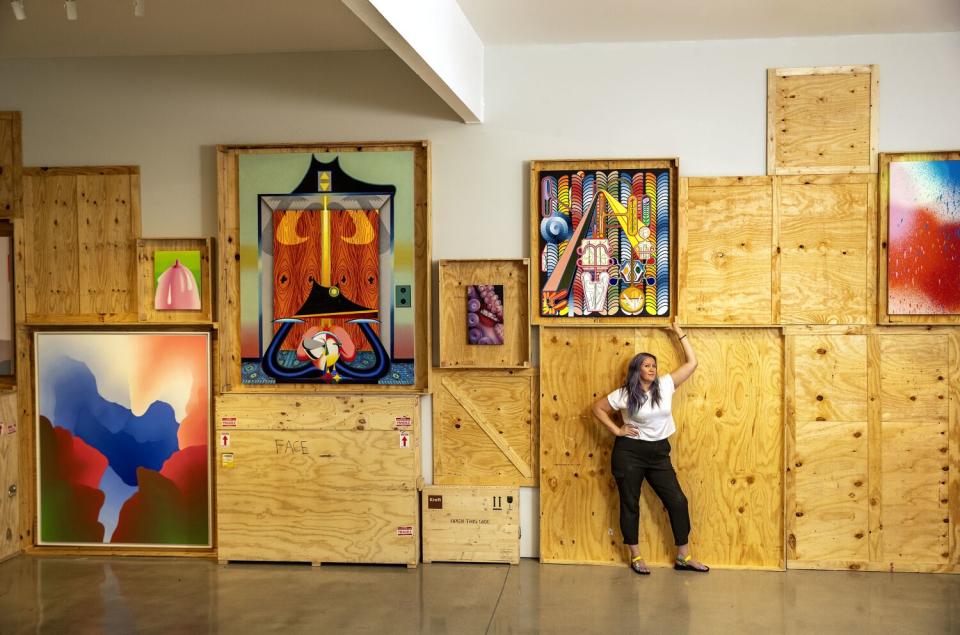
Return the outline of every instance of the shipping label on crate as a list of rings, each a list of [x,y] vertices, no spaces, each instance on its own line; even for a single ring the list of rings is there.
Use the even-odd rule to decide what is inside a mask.
[[[412,418],[405,416],[399,416],[395,418],[395,427],[399,429],[400,428],[412,428]]]
[[[397,526],[397,536],[413,536],[413,526]]]
[[[230,446],[230,438],[231,436],[229,432],[223,432],[219,434],[219,441],[220,447],[226,448]]]
[[[399,442],[401,448],[410,448],[410,433],[405,431],[400,431],[400,437]]]
[[[428,495],[428,509],[443,509],[443,499],[442,495]]]
[[[235,457],[234,453],[222,453],[221,456],[221,465],[225,468],[231,469],[235,467]]]
[[[237,428],[237,417],[221,417],[221,427],[228,427]]]

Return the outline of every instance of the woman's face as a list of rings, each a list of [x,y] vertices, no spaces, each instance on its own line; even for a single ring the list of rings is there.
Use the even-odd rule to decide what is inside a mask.
[[[642,381],[647,382],[653,382],[657,377],[657,364],[655,359],[651,358],[645,358],[640,366],[640,376]]]

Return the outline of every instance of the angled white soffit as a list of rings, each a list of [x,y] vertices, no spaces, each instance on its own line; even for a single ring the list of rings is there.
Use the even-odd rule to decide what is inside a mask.
[[[414,3],[407,0],[342,0],[345,5],[444,100],[466,123],[481,123],[483,119],[483,43],[455,0],[420,0]]]

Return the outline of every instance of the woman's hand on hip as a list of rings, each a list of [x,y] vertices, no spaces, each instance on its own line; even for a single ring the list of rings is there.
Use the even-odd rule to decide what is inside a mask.
[[[629,438],[638,439],[639,435],[637,428],[632,424],[627,423],[619,427],[617,434],[618,437],[625,437]]]

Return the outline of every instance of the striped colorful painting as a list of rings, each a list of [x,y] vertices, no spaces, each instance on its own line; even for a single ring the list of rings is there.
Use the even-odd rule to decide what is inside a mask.
[[[927,161],[894,161],[889,164],[888,309],[890,314],[911,315],[960,315],[960,187],[960,160],[931,160]]]
[[[665,316],[670,314],[670,267],[671,173],[669,169],[541,171],[538,176],[539,228],[539,301],[541,317],[628,317]]]
[[[198,333],[82,332],[36,333],[36,366],[39,540],[40,545],[144,545],[154,547],[205,547],[211,545],[209,451],[210,377],[208,334]]]

